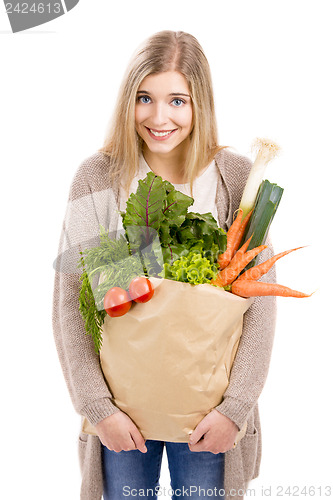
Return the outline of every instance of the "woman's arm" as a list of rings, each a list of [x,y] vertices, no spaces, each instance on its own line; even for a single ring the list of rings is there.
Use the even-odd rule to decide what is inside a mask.
[[[118,217],[118,208],[113,187],[110,183],[108,159],[102,153],[97,153],[83,162],[77,172],[71,186],[67,210],[64,222],[56,265],[53,308],[53,323],[54,335],[60,361],[73,404],[77,412],[86,418],[95,428],[102,443],[110,449],[117,451],[135,449],[146,453],[145,440],[132,420],[112,403],[112,395],[106,382],[101,368],[99,355],[95,353],[93,339],[86,334],[84,322],[79,311],[79,294],[81,286],[80,275],[83,269],[77,267],[81,251],[99,244],[100,224],[111,233],[117,231]]]
[[[255,405],[263,389],[267,377],[273,344],[276,316],[276,297],[257,297],[244,316],[243,323],[243,331],[230,375],[230,381],[221,403],[216,408],[219,412],[231,419],[241,429],[247,419],[249,413]],[[273,247],[269,244],[259,262],[270,258],[273,254]],[[275,282],[275,271],[273,267],[261,281]]]
[[[103,174],[106,170],[106,165],[104,157],[97,154],[82,163],[76,173],[71,186],[66,214],[64,220],[56,266],[53,301],[53,327],[55,342],[63,372],[74,407],[79,414],[86,417],[92,425],[96,425],[99,421],[120,410],[111,403],[111,394],[105,381],[100,365],[99,356],[95,353],[92,338],[86,334],[85,327],[79,309],[80,274],[82,270],[77,267],[80,256],[80,251],[96,243],[99,233],[99,224],[107,225],[110,211],[107,209],[116,209],[116,203],[112,208],[112,192],[108,189],[100,189],[103,185]]]
[[[192,451],[209,451],[215,453],[228,451],[233,448],[237,433],[243,426],[256,403],[264,386],[268,371],[274,336],[276,310],[275,297],[257,297],[244,316],[243,331],[232,368],[228,387],[223,397],[222,403],[213,410],[198,424],[191,437],[189,446]],[[266,281],[275,282],[275,271],[266,274]],[[273,252],[270,243],[266,255],[260,259],[265,261]],[[201,440],[204,434],[205,439]]]
[[[67,274],[56,271],[53,304],[53,326],[54,336],[59,358],[67,385],[75,410],[81,415],[86,417],[92,425],[96,425],[100,421],[119,410],[111,402],[111,394],[104,379],[101,369],[98,355],[94,352],[94,347],[91,337],[86,335],[83,321],[78,308],[78,297],[80,284],[79,275]]]

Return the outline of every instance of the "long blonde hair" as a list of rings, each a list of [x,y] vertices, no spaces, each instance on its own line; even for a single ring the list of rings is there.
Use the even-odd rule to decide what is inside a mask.
[[[211,76],[209,65],[202,48],[195,37],[185,32],[165,30],[157,33],[146,40],[135,54],[129,64],[121,85],[114,113],[101,151],[110,156],[111,176],[121,176],[125,188],[128,192],[131,182],[137,171],[143,143],[135,128],[135,106],[138,88],[146,76],[172,70],[182,74],[188,82],[192,100],[193,116],[193,127],[190,137],[190,146],[184,168],[184,176],[190,183],[192,190],[193,182],[199,172],[210,162],[221,147],[218,146],[217,128]]]

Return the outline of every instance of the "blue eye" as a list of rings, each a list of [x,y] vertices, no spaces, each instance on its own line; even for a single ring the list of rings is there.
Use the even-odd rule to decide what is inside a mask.
[[[151,100],[149,96],[145,95],[141,96],[139,96],[138,99],[138,101],[144,104],[146,104],[150,102]]]
[[[180,107],[183,104],[185,104],[185,101],[181,100],[183,99],[176,98],[175,99],[174,98],[172,102],[176,107]]]

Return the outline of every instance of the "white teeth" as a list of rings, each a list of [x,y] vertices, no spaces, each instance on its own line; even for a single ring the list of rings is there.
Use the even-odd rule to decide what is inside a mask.
[[[155,136],[161,137],[164,136],[168,135],[173,131],[162,132],[158,132],[154,131],[151,129],[149,129],[151,133]]]

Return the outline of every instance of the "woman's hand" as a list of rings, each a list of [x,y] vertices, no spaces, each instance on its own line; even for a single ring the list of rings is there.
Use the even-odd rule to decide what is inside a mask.
[[[136,449],[143,453],[147,452],[144,439],[140,432],[132,420],[123,411],[119,411],[107,417],[98,423],[95,428],[102,444],[110,450],[117,452],[123,451],[128,451]]]
[[[205,416],[195,429],[190,437],[189,446],[190,450],[194,452],[204,451],[208,451],[215,454],[228,451],[234,447],[236,436],[239,430],[237,425],[230,419],[219,412],[214,408],[209,414]]]

